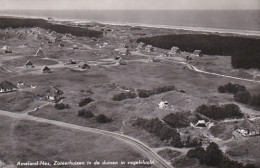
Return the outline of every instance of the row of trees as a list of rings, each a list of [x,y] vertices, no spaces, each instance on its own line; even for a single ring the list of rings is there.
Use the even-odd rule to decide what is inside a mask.
[[[103,32],[94,30],[86,29],[88,28],[75,27],[75,26],[59,24],[51,23],[46,20],[42,19],[38,19],[26,18],[27,19],[21,18],[8,18],[4,17],[6,18],[0,18],[0,28],[3,29],[11,27],[12,28],[19,28],[24,27],[28,28],[39,27],[45,29],[49,29],[58,33],[66,34],[67,33],[77,36],[100,37],[103,35]]]
[[[141,98],[147,98],[153,95],[160,94],[166,92],[172,91],[176,89],[175,88],[174,86],[165,86],[161,87],[154,88],[151,90],[139,89],[138,92],[138,96]]]
[[[207,147],[206,149],[205,149],[201,147],[197,147],[188,151],[186,155],[189,158],[196,158],[199,160],[200,164],[204,164],[210,166],[221,168],[255,168],[257,167],[251,164],[243,165],[243,164],[236,161],[231,160],[226,156],[223,153],[219,148],[217,144],[213,142],[211,142]]]
[[[147,98],[153,95],[160,94],[166,92],[175,90],[175,87],[173,86],[164,86],[160,87],[154,88],[150,90],[142,89],[138,89],[136,94],[134,91],[126,92],[124,92],[117,94],[114,95],[112,99],[112,100],[117,101],[121,101],[127,99],[132,99],[137,97],[137,95],[141,98]]]
[[[256,68],[260,69],[260,49],[259,47],[260,39],[255,38],[251,37],[243,37],[225,36],[209,34],[208,35],[204,34],[176,34],[174,35],[164,35],[149,37],[145,37],[137,39],[137,42],[144,42],[145,44],[149,44],[160,48],[167,49],[171,49],[172,46],[177,46],[183,51],[192,52],[198,49],[202,50],[204,54],[215,55],[232,56],[232,60],[231,63],[234,68],[245,68],[247,69],[252,68]]]
[[[196,112],[201,114],[211,119],[216,120],[220,120],[236,118],[242,118],[244,116],[242,112],[241,114],[240,108],[235,104],[228,104],[217,106],[219,105],[206,105],[204,104],[196,108]]]

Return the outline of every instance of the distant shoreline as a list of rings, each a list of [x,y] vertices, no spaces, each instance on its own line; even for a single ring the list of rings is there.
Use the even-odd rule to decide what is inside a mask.
[[[196,27],[178,26],[166,25],[146,24],[138,23],[116,22],[105,21],[93,20],[85,20],[65,19],[60,19],[52,17],[54,21],[61,22],[69,22],[77,24],[85,24],[93,22],[96,22],[102,24],[118,26],[135,26],[151,28],[157,28],[178,30],[195,31],[195,32],[208,33],[228,34],[239,35],[252,36],[256,36],[260,37],[260,31],[246,30],[228,29],[214,28]],[[0,16],[3,17],[20,18],[27,19],[25,18],[36,19],[40,19],[49,20],[45,17],[32,16],[18,15],[5,15],[1,14]]]

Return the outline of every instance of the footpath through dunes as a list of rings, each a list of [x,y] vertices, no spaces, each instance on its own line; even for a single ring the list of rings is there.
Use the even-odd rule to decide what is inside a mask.
[[[151,160],[155,160],[155,166],[159,168],[173,168],[170,164],[163,159],[154,151],[149,147],[143,143],[133,138],[126,135],[121,134],[98,129],[81,126],[76,125],[62,122],[58,121],[41,118],[30,116],[25,113],[23,114],[19,114],[0,110],[0,115],[6,116],[14,118],[21,120],[29,120],[38,122],[43,123],[59,126],[61,127],[73,129],[85,132],[90,132],[104,135],[113,137],[118,139],[131,145],[137,149],[143,154]]]

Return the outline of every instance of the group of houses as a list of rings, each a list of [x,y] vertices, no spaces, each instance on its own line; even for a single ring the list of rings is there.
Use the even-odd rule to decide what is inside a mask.
[[[59,101],[62,97],[64,93],[62,92],[64,91],[62,91],[56,87],[52,85],[48,88],[47,89],[45,93],[45,97],[44,95],[45,100],[50,101],[55,101],[53,102]],[[7,81],[4,81],[0,83],[0,94],[6,93],[13,92],[18,90],[18,87],[11,82]],[[19,81],[17,82],[18,86],[21,86],[28,85],[24,82]],[[33,87],[31,88],[36,88],[34,87]]]
[[[139,43],[138,44],[136,48],[136,51],[139,51],[143,50],[147,52],[154,52],[155,50],[155,48],[151,45],[145,45],[145,43],[141,42]]]

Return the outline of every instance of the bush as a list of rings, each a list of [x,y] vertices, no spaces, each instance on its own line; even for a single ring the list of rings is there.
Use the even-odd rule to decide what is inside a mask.
[[[247,91],[243,91],[236,93],[234,96],[234,100],[237,102],[245,104],[249,104],[250,101],[252,97],[250,93]]]
[[[78,116],[89,118],[95,117],[94,116],[94,115],[91,111],[84,109],[78,111]]]
[[[120,93],[113,96],[112,100],[117,101],[121,101],[127,99],[132,99],[137,97],[137,95],[133,92],[122,92],[124,93]]]
[[[88,97],[89,98],[82,99],[79,103],[79,107],[81,107],[85,106],[90,103],[94,101],[94,100]]]
[[[183,128],[188,126],[191,124],[189,124],[190,122],[187,116],[187,113],[179,112],[175,113],[173,113],[169,114],[163,118],[163,121],[167,123],[170,126],[174,128]]]
[[[219,86],[218,88],[218,92],[223,93],[228,93],[237,94],[235,93],[246,91],[246,87],[242,85],[235,84],[229,83],[225,84],[227,85]]]
[[[258,95],[254,95],[251,97],[249,105],[255,107],[260,108],[260,94],[256,94]]]
[[[109,118],[103,114],[101,114],[95,117],[95,118],[98,123],[105,123],[112,122],[112,119]]]
[[[56,103],[54,107],[58,110],[69,109],[69,105],[67,103],[66,105],[63,103]]]
[[[204,105],[199,106],[195,111],[211,119],[218,120],[228,119],[233,118],[242,118],[244,116],[241,112],[239,107],[235,104],[226,104],[221,106],[211,105],[208,106],[204,104]]]

